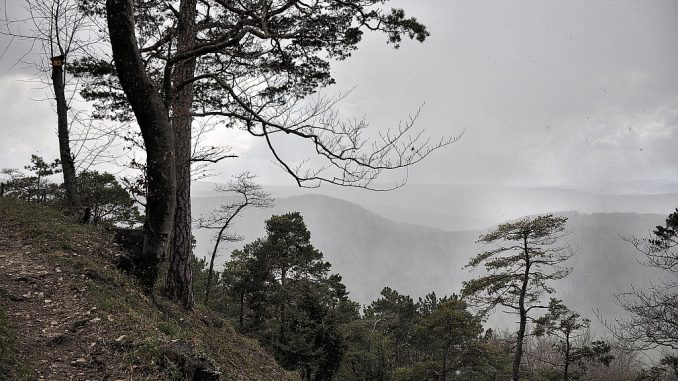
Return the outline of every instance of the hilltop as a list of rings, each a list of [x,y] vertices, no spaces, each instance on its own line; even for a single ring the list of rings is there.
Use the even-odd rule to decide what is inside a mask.
[[[50,380],[91,380],[98,379],[168,380],[191,377],[195,380],[213,380],[219,372],[221,380],[296,380],[296,375],[282,370],[271,356],[254,341],[235,332],[228,323],[210,312],[199,307],[188,314],[161,297],[153,299],[146,296],[130,277],[115,269],[111,259],[121,251],[112,241],[111,235],[103,230],[70,222],[56,210],[12,199],[0,198],[0,379],[17,380],[41,379]]]

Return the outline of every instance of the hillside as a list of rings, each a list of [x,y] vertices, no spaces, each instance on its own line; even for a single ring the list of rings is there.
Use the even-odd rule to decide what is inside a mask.
[[[0,346],[0,380],[30,380],[35,379],[58,380],[164,380],[185,379],[189,373],[193,380],[212,380],[218,370],[221,380],[295,380],[297,376],[284,372],[257,343],[238,334],[223,320],[202,309],[187,314],[160,297],[150,300],[130,278],[114,268],[111,260],[118,250],[104,231],[68,222],[58,211],[8,198],[0,198]]]
[[[245,241],[233,244],[223,251],[219,262],[223,263],[230,249],[238,247],[264,234],[264,220],[271,215],[294,211],[301,211],[312,234],[312,243],[322,251],[333,266],[333,271],[340,273],[354,300],[366,305],[377,297],[382,288],[386,285],[416,298],[434,290],[438,295],[459,292],[462,281],[474,275],[463,267],[471,256],[484,248],[474,243],[485,230],[447,231],[396,222],[379,216],[360,206],[343,200],[321,195],[304,195],[277,199],[275,208],[263,210],[251,210],[235,223],[234,230],[245,237]],[[568,265],[574,268],[572,274],[557,285],[558,296],[585,315],[592,317],[594,308],[609,319],[621,313],[614,303],[614,294],[627,290],[632,285],[642,287],[658,275],[652,270],[639,265],[636,251],[620,238],[619,234],[645,235],[655,226],[664,222],[665,215],[628,213],[587,213],[558,213],[568,216],[568,243],[577,253]],[[215,198],[196,198],[193,203],[196,216],[223,201]],[[206,253],[209,246],[210,232],[196,231],[198,255]]]

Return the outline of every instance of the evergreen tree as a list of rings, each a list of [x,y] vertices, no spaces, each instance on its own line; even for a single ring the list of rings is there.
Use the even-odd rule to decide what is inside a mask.
[[[338,274],[329,274],[330,264],[323,260],[323,254],[310,244],[311,235],[298,211],[281,215],[273,215],[266,223],[267,237],[255,241],[233,252],[231,261],[227,262],[222,278],[232,304],[237,306],[236,310],[228,309],[232,316],[236,316],[243,331],[257,338],[272,351],[280,363],[287,368],[299,370],[304,380],[330,380],[336,372],[345,351],[344,339],[339,326],[357,318],[357,305],[349,300],[347,291]]]
[[[78,182],[82,205],[90,210],[90,222],[95,225],[103,223],[110,224],[126,224],[132,226],[139,224],[143,221],[140,213],[129,193],[120,185],[115,177],[109,173],[100,173],[96,171],[85,171],[78,176]]]
[[[480,237],[479,242],[498,245],[472,258],[466,267],[475,268],[483,264],[488,274],[463,283],[462,294],[480,305],[485,313],[499,305],[506,308],[511,312],[519,315],[519,328],[517,332],[512,375],[514,381],[521,379],[520,367],[523,353],[523,344],[529,314],[535,309],[548,307],[540,303],[541,297],[544,293],[553,293],[554,289],[549,285],[549,281],[561,279],[569,274],[570,270],[558,266],[574,254],[566,247],[555,246],[564,235],[567,218],[547,215],[532,218],[528,217],[515,222],[502,224],[497,229]]]
[[[362,135],[366,122],[345,123],[337,119],[333,108],[337,100],[320,98],[310,103],[304,98],[333,83],[330,63],[348,58],[361,40],[365,31],[383,32],[396,48],[407,38],[422,41],[430,34],[423,25],[400,9],[384,10],[384,0],[334,1],[307,4],[297,1],[242,1],[236,2],[181,0],[178,9],[166,2],[150,1],[138,4],[130,0],[108,0],[104,8],[100,2],[87,0],[81,6],[89,14],[107,15],[115,70],[107,59],[88,58],[74,65],[75,73],[93,78],[83,92],[85,98],[97,101],[96,115],[119,120],[130,120],[133,111],[144,139],[143,147],[147,151],[149,223],[154,228],[147,228],[149,265],[164,255],[166,241],[172,237],[169,259],[167,293],[189,309],[193,303],[190,284],[190,237],[191,225],[190,190],[190,169],[196,158],[192,153],[191,121],[193,117],[221,117],[225,125],[239,128],[263,139],[278,163],[301,186],[316,186],[322,182],[355,187],[369,187],[382,171],[408,167],[422,160],[435,150],[456,140],[446,138],[432,144],[413,128],[416,117],[381,135],[374,144],[366,142]],[[280,132],[310,146],[322,163],[317,167],[306,165],[319,162],[311,159],[300,165],[292,163],[271,136]],[[154,269],[149,269],[147,283],[158,274]],[[218,156],[197,161],[216,161]]]
[[[49,184],[44,180],[47,177],[61,172],[59,159],[55,159],[52,163],[45,162],[42,157],[35,155],[31,155],[31,161],[32,165],[25,166],[24,168],[34,173],[36,175],[31,177],[35,182],[34,189],[28,193],[33,195],[36,202],[46,201],[46,191]],[[29,201],[32,197],[28,196]]]
[[[563,380],[579,379],[585,369],[581,369],[577,372],[572,372],[571,365],[578,364],[583,367],[585,361],[593,361],[602,363],[608,366],[614,357],[610,354],[611,346],[603,341],[595,341],[587,345],[577,346],[577,340],[588,334],[590,319],[583,318],[577,313],[569,310],[560,300],[551,298],[547,314],[535,320],[534,334],[539,337],[546,335],[557,338],[556,348],[562,357],[562,370]]]

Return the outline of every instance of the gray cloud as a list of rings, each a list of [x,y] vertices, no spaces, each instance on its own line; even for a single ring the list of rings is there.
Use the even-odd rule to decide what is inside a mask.
[[[334,73],[338,83],[335,92],[356,88],[341,107],[347,117],[366,116],[374,129],[392,126],[425,103],[418,122],[432,136],[455,135],[466,129],[462,142],[436,153],[408,174],[412,183],[502,183],[516,185],[567,185],[593,187],[619,180],[656,180],[678,181],[676,170],[677,152],[672,146],[678,122],[678,76],[675,72],[678,50],[678,4],[672,1],[648,1],[490,2],[431,0],[424,2],[402,0],[394,2],[429,26],[432,36],[424,44],[406,43],[397,51],[386,45],[384,35],[369,35],[350,59],[336,64]],[[238,136],[236,145],[242,157],[216,167],[222,179],[244,168],[258,174],[263,183],[291,183],[279,169],[271,164],[271,156],[260,142]],[[32,116],[38,119],[25,124],[35,143],[46,147],[52,137],[44,134],[54,122],[47,116]],[[12,127],[23,121],[13,109],[2,108],[0,118],[3,122],[2,133],[17,141],[26,133]],[[0,91],[0,97],[11,99],[24,109],[34,107],[22,105],[5,85]],[[222,133],[215,140],[227,142],[235,136]],[[293,156],[297,153],[295,144],[286,145]]]

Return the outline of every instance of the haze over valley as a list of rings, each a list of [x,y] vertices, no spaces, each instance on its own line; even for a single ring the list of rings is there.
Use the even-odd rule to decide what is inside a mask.
[[[311,240],[332,265],[332,271],[341,274],[352,298],[364,306],[379,297],[379,293],[385,285],[416,298],[434,290],[440,296],[459,292],[462,282],[479,273],[462,268],[472,256],[490,247],[475,243],[479,236],[499,223],[529,215],[551,213],[568,217],[566,242],[577,254],[565,264],[574,269],[570,276],[556,283],[556,297],[561,298],[573,309],[595,321],[594,310],[600,310],[602,317],[613,319],[622,312],[615,304],[615,295],[630,288],[647,286],[649,280],[656,279],[657,271],[640,265],[638,252],[628,243],[621,239],[620,234],[646,237],[655,226],[662,225],[678,194],[595,194],[577,190],[553,188],[518,188],[482,186],[409,186],[392,192],[342,192],[351,201],[331,196],[333,189],[301,190],[290,187],[264,187],[277,196],[273,208],[248,210],[233,223],[232,232],[243,236],[243,241],[224,244],[216,264],[222,265],[232,250],[265,235],[264,220],[274,214],[300,211],[311,233]],[[229,202],[229,198],[212,190],[214,184],[201,183],[193,199],[193,211],[197,217],[220,204]],[[212,251],[211,231],[198,229],[193,232],[197,240],[196,255],[203,256]],[[500,326],[508,325],[504,314],[496,314],[491,322]]]

